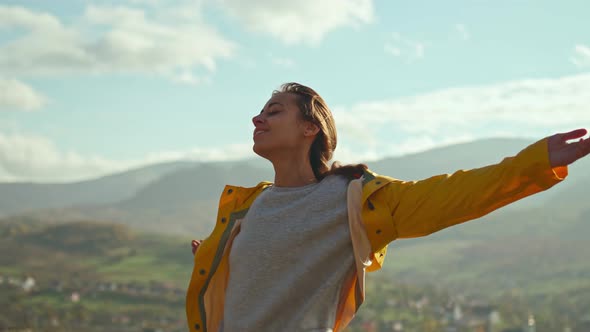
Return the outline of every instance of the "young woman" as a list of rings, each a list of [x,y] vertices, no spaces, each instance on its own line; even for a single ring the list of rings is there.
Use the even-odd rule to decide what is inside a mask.
[[[313,89],[296,83],[287,83],[275,92],[259,114],[254,117],[253,151],[273,164],[275,174],[274,183],[263,182],[253,188],[226,186],[220,198],[217,222],[211,235],[202,242],[193,241],[194,267],[186,299],[188,326],[190,331],[228,332],[243,331],[340,331],[349,323],[364,299],[364,272],[378,270],[383,263],[387,245],[395,239],[424,236],[453,225],[477,218],[512,202],[547,189],[563,180],[567,175],[567,165],[590,153],[590,142],[584,139],[571,143],[566,142],[586,135],[585,129],[554,135],[536,142],[513,157],[506,158],[498,164],[471,170],[436,176],[420,181],[403,181],[373,173],[364,164],[343,166],[328,164],[336,147],[336,130],[334,120],[326,103]]]

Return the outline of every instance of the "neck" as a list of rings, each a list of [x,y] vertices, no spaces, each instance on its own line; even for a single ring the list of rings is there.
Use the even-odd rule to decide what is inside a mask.
[[[317,182],[310,163],[309,158],[286,158],[278,160],[273,160],[272,162],[275,172],[275,176],[274,185],[278,187],[299,187],[311,184]]]

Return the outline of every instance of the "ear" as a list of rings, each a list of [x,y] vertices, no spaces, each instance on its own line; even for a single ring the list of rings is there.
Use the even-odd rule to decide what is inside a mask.
[[[304,136],[308,137],[313,136],[315,136],[320,130],[318,126],[310,122],[306,122],[305,124],[304,131]]]

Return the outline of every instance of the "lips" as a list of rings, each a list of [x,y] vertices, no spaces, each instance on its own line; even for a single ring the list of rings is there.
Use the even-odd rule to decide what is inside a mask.
[[[259,136],[259,135],[267,132],[266,130],[265,130],[255,130],[253,135],[254,137]]]

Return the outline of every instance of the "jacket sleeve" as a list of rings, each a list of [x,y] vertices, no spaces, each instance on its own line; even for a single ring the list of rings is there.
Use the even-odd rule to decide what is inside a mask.
[[[494,210],[525,197],[547,189],[563,180],[568,174],[567,167],[552,168],[549,163],[547,139],[543,139],[529,146],[513,157],[506,158],[497,164],[470,170],[460,170],[452,174],[439,175],[420,181],[405,181],[395,180],[387,185],[384,191],[394,225],[394,238],[408,238],[424,236],[453,225],[484,216]]]

